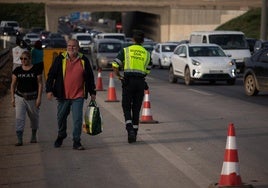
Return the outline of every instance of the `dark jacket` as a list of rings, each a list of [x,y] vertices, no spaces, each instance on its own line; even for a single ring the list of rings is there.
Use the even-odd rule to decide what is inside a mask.
[[[58,56],[55,59],[49,70],[46,83],[46,92],[53,92],[53,95],[58,99],[65,99],[64,79],[63,68],[64,62],[66,62],[67,54],[67,52],[63,52],[65,53],[62,53]],[[94,75],[89,61],[83,54],[79,53],[79,55],[82,61],[84,66],[84,71],[85,85],[84,89],[85,89],[85,97],[87,100],[88,96],[88,93],[95,95],[96,94],[95,87]]]

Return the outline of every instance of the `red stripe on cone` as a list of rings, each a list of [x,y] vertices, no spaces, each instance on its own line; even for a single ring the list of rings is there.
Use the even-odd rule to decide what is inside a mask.
[[[113,76],[113,72],[110,73],[109,85],[107,97],[107,100],[104,102],[119,102],[119,100],[117,100],[115,87],[114,82]]]
[[[104,91],[102,80],[102,78],[101,74],[102,70],[100,69],[98,69],[98,75],[97,80],[96,91]]]
[[[228,131],[227,141],[226,144],[224,160],[223,164],[220,178],[219,182],[219,186],[242,186],[242,181],[240,176],[238,158],[238,154],[236,144],[236,140],[234,126],[233,124],[229,124]]]
[[[158,121],[154,120],[153,119],[150,109],[151,107],[149,97],[149,90],[145,90],[145,93],[143,105],[142,115],[140,121],[140,123],[158,123]]]

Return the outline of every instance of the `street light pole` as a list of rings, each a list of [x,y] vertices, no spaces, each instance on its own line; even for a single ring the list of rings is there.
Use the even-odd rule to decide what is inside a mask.
[[[268,1],[266,0],[262,0],[262,4],[261,19],[261,34],[260,38],[263,40],[267,40],[267,3]]]

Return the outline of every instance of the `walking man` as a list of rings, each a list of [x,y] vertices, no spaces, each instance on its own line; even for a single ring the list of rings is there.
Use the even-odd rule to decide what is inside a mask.
[[[91,97],[91,100],[95,100],[96,96],[94,76],[90,63],[87,57],[81,53],[79,53],[79,44],[77,40],[72,39],[67,42],[67,51],[62,53],[56,57],[49,71],[46,86],[47,97],[50,101],[53,97],[56,97],[58,102],[57,111],[58,132],[58,136],[53,146],[57,148],[62,145],[63,141],[67,136],[67,118],[71,110],[72,111],[73,127],[73,149],[80,150],[85,150],[81,143],[81,137],[83,114],[83,109],[84,99],[87,99],[89,93]]]

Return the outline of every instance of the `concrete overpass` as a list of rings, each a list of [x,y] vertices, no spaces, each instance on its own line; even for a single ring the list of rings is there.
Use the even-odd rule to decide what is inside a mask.
[[[164,41],[188,39],[191,31],[198,30],[212,30],[229,20],[234,18],[244,13],[251,8],[261,7],[261,0],[181,0],[115,0],[64,0],[0,0],[0,2],[13,3],[31,2],[38,3],[45,3],[46,10],[46,28],[51,31],[56,31],[58,26],[58,18],[61,16],[71,14],[69,13],[78,11],[99,12],[122,12],[123,23],[124,32],[129,32],[134,24],[136,28],[142,29],[147,33],[146,37],[152,38],[156,41]]]

